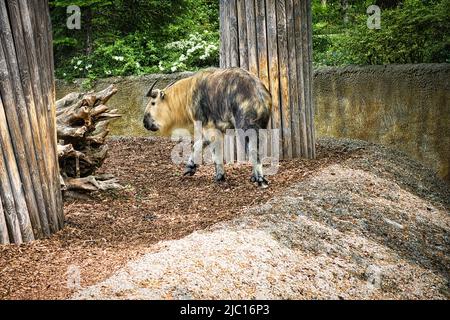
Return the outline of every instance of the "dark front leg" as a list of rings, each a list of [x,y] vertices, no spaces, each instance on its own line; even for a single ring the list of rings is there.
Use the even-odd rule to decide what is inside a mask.
[[[184,173],[182,174],[185,176],[193,176],[196,172],[197,169],[199,165],[194,161],[199,158],[196,156],[198,155],[202,156],[202,149],[209,145],[210,142],[206,140],[199,140],[194,143],[194,144],[192,152],[186,164]]]
[[[183,175],[186,176],[193,176],[195,174],[198,167],[198,165],[194,163],[190,158],[185,167],[185,169]]]
[[[253,170],[251,178],[251,181],[256,184],[260,187],[263,188],[267,188],[268,186],[268,180],[264,177],[262,168],[262,164],[258,161],[257,163],[253,165]]]

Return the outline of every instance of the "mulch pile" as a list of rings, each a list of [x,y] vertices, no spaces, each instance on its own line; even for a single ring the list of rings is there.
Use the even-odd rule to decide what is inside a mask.
[[[274,195],[270,200],[261,205],[256,205],[231,220],[221,222],[177,240],[164,241],[152,246],[151,251],[129,263],[107,279],[77,291],[71,298],[79,299],[358,299],[450,299],[450,190],[448,184],[437,178],[434,172],[402,153],[382,146],[355,140],[320,138],[317,143],[321,146],[321,155],[335,154],[338,162],[323,167]]]
[[[250,180],[251,168],[247,165],[226,166],[227,182],[220,184],[213,183],[213,166],[201,166],[194,177],[182,177],[183,167],[172,163],[170,156],[174,143],[164,138],[116,138],[109,141],[110,149],[108,158],[102,168],[102,172],[114,174],[125,188],[120,191],[96,193],[90,200],[69,200],[65,202],[66,224],[64,229],[49,238],[22,245],[0,246],[0,299],[62,299],[70,297],[74,290],[68,283],[68,274],[76,267],[80,272],[82,287],[91,285],[106,278],[128,262],[148,252],[151,245],[162,240],[179,239],[195,231],[206,228],[218,222],[230,220],[250,207],[263,203],[274,196],[281,195],[289,186],[302,180],[327,166],[342,162],[357,153],[357,149],[334,148],[318,145],[317,160],[298,159],[289,161],[282,161],[278,174],[269,177],[270,187],[264,190],[254,187]]]

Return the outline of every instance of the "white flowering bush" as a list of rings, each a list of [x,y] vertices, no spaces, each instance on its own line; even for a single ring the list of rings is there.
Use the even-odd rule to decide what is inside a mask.
[[[219,39],[218,34],[206,31],[202,33],[192,33],[185,39],[168,43],[164,48],[166,53],[164,57],[158,64],[158,68],[160,72],[166,72],[170,73],[189,70],[196,70],[203,67],[214,66],[218,64],[219,50]]]
[[[114,76],[137,75],[158,72],[157,64],[160,59],[157,55],[157,49],[154,42],[141,35],[131,35],[107,45],[97,44],[90,55],[81,55],[73,57],[64,67],[57,70],[57,77],[63,78],[69,80],[76,78],[87,78],[93,80],[98,78]]]
[[[90,85],[94,79],[115,76],[138,75],[152,73],[169,73],[190,70],[195,70],[206,67],[218,65],[219,53],[219,34],[205,31],[201,33],[195,32],[188,35],[186,39],[165,43],[156,43],[141,35],[130,35],[111,44],[105,45],[98,44],[90,55],[79,55],[74,57],[63,67],[57,68],[57,77],[69,80],[76,78],[88,78],[86,84]]]

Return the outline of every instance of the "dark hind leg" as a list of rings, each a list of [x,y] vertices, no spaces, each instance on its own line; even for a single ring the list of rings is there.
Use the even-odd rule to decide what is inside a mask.
[[[195,142],[193,147],[192,152],[186,164],[185,169],[183,175],[186,176],[193,176],[196,172],[197,169],[199,165],[197,164],[195,160],[198,159],[198,156],[202,156],[202,152],[203,148],[204,148],[210,144],[210,140],[199,140]]]
[[[252,161],[253,168],[252,172],[251,181],[255,183],[260,187],[265,188],[267,188],[269,183],[267,179],[264,177],[263,172],[262,164],[260,160],[259,154],[257,154],[256,159],[256,160]]]
[[[254,127],[249,129],[255,129],[256,139],[249,139],[248,143],[246,143],[246,149],[249,155],[250,161],[253,167],[252,172],[251,181],[259,186],[259,187],[266,188],[268,187],[268,180],[264,177],[263,172],[263,168],[262,163],[260,157],[260,152],[259,146],[260,142],[259,135],[259,127]]]
[[[214,180],[217,182],[221,182],[225,181],[225,171],[224,167],[223,148],[223,139],[216,137],[217,141],[214,141],[214,147],[212,151],[212,154],[213,160],[215,167],[215,173]]]
[[[214,180],[217,182],[221,182],[225,180],[224,162],[223,155],[223,137],[224,133],[216,128],[210,128],[204,130],[203,135],[208,141],[209,148],[212,156],[212,160],[215,166],[215,171]]]

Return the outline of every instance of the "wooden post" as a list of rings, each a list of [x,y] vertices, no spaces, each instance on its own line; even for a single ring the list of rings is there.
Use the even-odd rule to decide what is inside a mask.
[[[64,221],[59,176],[59,169],[56,155],[55,102],[51,28],[47,1],[32,0],[28,1],[12,0],[0,0],[0,199],[0,243],[21,243],[47,236],[61,229]]]
[[[272,115],[271,128],[276,129],[282,129],[280,91],[280,78],[278,54],[277,31],[276,9],[276,5],[275,1],[265,1],[266,5],[265,17],[260,15],[260,20],[265,18],[266,22],[267,31],[266,35],[267,39],[267,54],[269,83],[269,87],[272,97]],[[280,133],[278,143],[282,146],[282,136]],[[264,14],[263,9],[260,14]],[[283,152],[279,155],[283,156]],[[270,148],[270,152],[272,152]]]
[[[237,0],[237,14],[238,16],[237,21],[240,22],[238,26],[239,38],[239,65],[243,68],[247,70],[249,69],[249,59],[248,46],[247,29],[246,10],[245,1],[241,1]]]
[[[3,206],[1,200],[0,203],[0,243],[4,244],[8,244],[9,242],[9,234],[7,228],[5,216],[3,209]],[[1,171],[3,169],[1,168],[0,168]]]
[[[259,75],[258,60],[258,50],[256,45],[257,41],[256,34],[256,23],[255,8],[255,4],[254,0],[246,0],[245,3],[246,16],[247,36],[247,43],[248,65],[248,70],[255,75]]]
[[[273,114],[270,127],[280,129],[280,155],[285,159],[296,157],[315,158],[314,111],[312,97],[312,23],[311,0],[220,0],[221,42],[221,67],[231,67],[238,66],[258,76],[271,92],[273,101]]]

